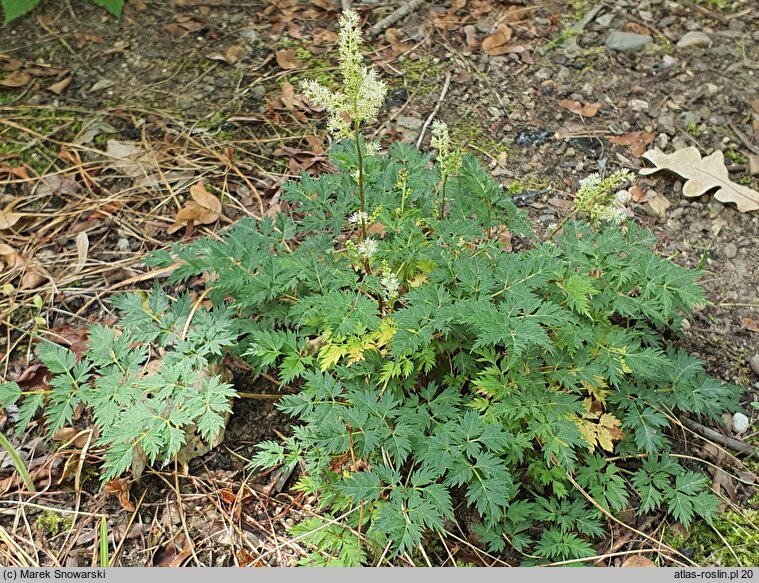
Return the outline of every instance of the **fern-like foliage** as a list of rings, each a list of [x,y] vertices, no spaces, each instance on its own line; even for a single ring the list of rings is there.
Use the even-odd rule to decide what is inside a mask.
[[[656,256],[651,233],[593,205],[609,205],[602,179],[586,184],[581,208],[591,222],[570,221],[544,243],[529,245],[530,226],[508,196],[473,157],[453,150],[440,132],[438,161],[406,144],[394,143],[383,156],[362,139],[338,142],[330,153],[335,172],[315,178],[304,175],[283,190],[293,213],[237,222],[218,239],[202,239],[157,253],[149,261],[156,266],[179,264],[170,277],[173,284],[204,273],[213,310],[193,313],[186,298],[171,302],[159,292],[122,298],[120,331],[96,326],[90,332],[90,349],[81,361],[58,347],[41,347],[39,357],[53,375],[50,392],[23,395],[18,424],[25,427],[41,407],[50,431],[68,422],[79,404],[90,406],[107,450],[104,478],[127,470],[139,446],[150,462],[176,454],[191,423],[209,440],[219,431],[233,389],[203,372],[224,353],[245,360],[255,373],[266,373],[299,390],[281,397],[277,405],[298,423],[284,443],[265,441],[253,459],[253,466],[299,468],[298,490],[315,495],[329,516],[347,516],[344,522],[310,519],[293,530],[315,549],[310,564],[366,565],[378,557],[414,551],[427,536],[447,530],[464,505],[478,518],[467,526],[496,552],[509,546],[540,563],[593,556],[593,540],[604,535],[605,516],[632,508],[641,513],[661,512],[686,524],[699,515],[709,519],[717,509],[704,477],[673,462],[667,430],[674,415],[685,414],[711,419],[735,407],[736,389],[706,376],[702,363],[662,338],[705,299],[695,273]],[[6,405],[22,398],[17,384],[0,385],[0,401]],[[503,232],[523,239],[519,253],[501,243]]]
[[[88,331],[88,349],[78,361],[74,353],[60,346],[47,343],[40,344],[37,355],[51,374],[48,392],[23,393],[16,383],[0,384],[0,405],[6,406],[22,400],[15,430],[23,431],[42,407],[49,436],[72,421],[74,411],[80,404],[90,408],[100,436],[97,444],[107,447],[102,477],[104,481],[122,474],[131,468],[136,456],[145,457],[149,463],[172,460],[186,440],[186,430],[191,427],[206,441],[212,441],[222,428],[225,415],[231,412],[230,401],[236,394],[230,385],[220,380],[213,372],[213,365],[233,339],[231,313],[225,310],[197,311],[190,322],[190,303],[185,295],[172,303],[158,288],[147,294],[128,293],[115,302],[123,314],[119,329],[94,324]]]
[[[257,371],[273,373],[284,383],[295,383],[301,389],[280,399],[278,406],[300,422],[287,444],[265,443],[254,461],[259,466],[299,463],[303,473],[297,487],[318,497],[332,513],[361,506],[366,537],[387,536],[395,553],[418,547],[427,533],[444,531],[460,501],[471,506],[481,519],[480,536],[497,551],[506,544],[552,561],[592,555],[591,541],[604,533],[600,512],[586,503],[567,478],[568,473],[606,512],[617,513],[633,505],[645,513],[660,510],[685,523],[697,515],[709,517],[716,509],[704,481],[697,480],[669,458],[668,420],[681,413],[713,418],[734,405],[735,389],[707,377],[699,361],[662,341],[662,328],[676,329],[693,306],[705,300],[694,273],[655,256],[652,235],[634,224],[569,222],[555,239],[516,253],[504,248],[493,235],[503,229],[522,237],[529,229],[521,213],[471,156],[464,156],[458,173],[448,179],[446,213],[439,217],[439,171],[411,146],[394,143],[386,156],[364,158],[366,198],[374,249],[368,257],[360,253],[361,235],[351,218],[356,211],[354,144],[341,142],[332,153],[339,172],[315,179],[306,176],[286,189],[286,199],[296,208],[294,217],[239,222],[219,241],[202,240],[179,246],[153,260],[158,265],[181,262],[173,277],[176,282],[201,273],[213,273],[209,298],[245,318],[236,350]],[[632,481],[605,454],[649,455]],[[397,296],[389,297],[381,281],[391,273],[398,281]]]

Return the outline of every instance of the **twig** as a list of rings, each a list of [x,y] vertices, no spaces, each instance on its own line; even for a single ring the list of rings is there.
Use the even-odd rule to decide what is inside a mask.
[[[683,416],[680,420],[682,424],[696,433],[719,444],[729,448],[740,453],[750,454],[756,454],[758,449],[742,441],[723,435],[717,431],[713,430]]]
[[[743,143],[745,147],[755,154],[759,154],[759,148],[751,143],[744,133],[738,129],[732,122],[733,121],[728,120],[727,122],[729,126],[733,131],[738,139]]]
[[[373,38],[389,27],[400,21],[418,9],[424,4],[424,0],[410,0],[409,2],[401,6],[396,10],[385,17],[375,24],[370,30],[368,34],[369,38]]]
[[[451,74],[449,71],[446,75],[445,81],[439,98],[432,112],[426,120],[422,128],[416,143],[416,147],[419,148],[425,135],[427,129],[437,114],[443,101],[447,94],[451,79]]]
[[[350,0],[341,0],[341,5],[342,11],[344,11],[351,10],[352,6],[352,1]]]

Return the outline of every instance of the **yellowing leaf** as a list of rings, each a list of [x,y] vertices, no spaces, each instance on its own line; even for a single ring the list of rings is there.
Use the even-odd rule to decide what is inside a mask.
[[[741,213],[759,209],[759,193],[747,187],[733,182],[729,179],[728,172],[725,166],[723,153],[717,149],[710,155],[702,159],[698,149],[694,147],[688,147],[667,155],[658,149],[650,150],[641,157],[655,167],[649,168],[641,168],[640,174],[649,175],[662,170],[668,170],[687,180],[683,187],[683,194],[687,197],[697,197],[716,189],[714,198],[722,203],[734,202]]]
[[[609,393],[608,386],[603,377],[597,376],[593,376],[593,383],[584,380],[580,381],[582,385],[591,396],[604,405],[605,401]]]
[[[325,345],[319,350],[320,370],[323,372],[327,370],[331,366],[337,363],[347,352],[345,346],[330,343]]]

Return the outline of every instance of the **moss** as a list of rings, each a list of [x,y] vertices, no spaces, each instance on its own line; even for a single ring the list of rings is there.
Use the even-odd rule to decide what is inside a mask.
[[[70,529],[73,523],[73,519],[72,518],[57,512],[46,510],[36,518],[35,523],[37,528],[45,531],[50,536],[55,536],[61,532]]]
[[[694,137],[697,138],[701,137],[702,133],[695,122],[689,122],[684,128],[685,132]]]
[[[730,163],[739,164],[746,164],[746,158],[731,148],[729,148],[724,154],[725,159]]]
[[[0,155],[10,155],[15,157],[12,161],[14,165],[19,162],[28,166],[38,173],[45,172],[56,159],[59,147],[55,144],[44,139],[33,137],[27,132],[0,124]],[[23,109],[18,108],[14,117],[15,122],[38,134],[61,141],[70,141],[81,131],[82,123],[73,113],[55,113],[48,109],[36,108]]]
[[[423,95],[427,95],[439,87],[437,79],[439,70],[435,63],[429,58],[420,56],[414,59],[404,57],[399,60],[399,64],[405,72],[403,76],[397,80],[391,79],[390,81],[391,89],[401,86],[405,86],[409,93],[416,92],[417,96]]]
[[[511,155],[511,149],[501,141],[498,141],[483,133],[482,127],[476,123],[471,121],[460,121],[451,125],[450,129],[450,133],[453,143],[467,147],[471,147],[478,152],[483,152],[493,158],[497,158],[503,154],[507,155]],[[461,106],[456,110],[460,115],[460,120],[467,120],[473,117],[465,106]]]
[[[699,4],[704,5],[708,8],[714,10],[722,11],[726,11],[730,6],[729,0],[694,0]]]
[[[693,525],[687,538],[669,531],[665,536],[665,542],[678,549],[684,549],[692,552],[692,560],[701,566],[722,567],[754,566],[759,565],[759,494],[755,494],[742,509],[742,515],[728,510],[715,518],[712,526],[702,521]]]

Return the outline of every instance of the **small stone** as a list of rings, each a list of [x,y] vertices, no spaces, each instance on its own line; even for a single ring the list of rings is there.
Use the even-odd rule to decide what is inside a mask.
[[[751,357],[751,358],[749,362],[750,366],[750,367],[754,373],[758,376],[759,376],[759,353],[758,353]]]
[[[247,41],[251,45],[256,43],[259,39],[259,35],[256,29],[252,28],[245,28],[240,31],[240,36]]]
[[[644,35],[635,33],[616,31],[611,31],[607,37],[605,43],[607,48],[621,52],[637,52],[642,50],[647,45],[654,40],[650,35]]]
[[[664,218],[667,210],[672,204],[663,196],[653,190],[650,190],[646,192],[647,202],[643,205],[646,214],[653,217]]]
[[[750,424],[747,416],[739,412],[735,412],[732,419],[734,431],[738,434],[745,433],[748,429]]]
[[[120,251],[125,252],[129,250],[130,248],[130,243],[128,239],[126,238],[119,238],[117,242],[117,249]]]
[[[728,243],[724,245],[723,252],[726,258],[731,259],[736,258],[738,249],[736,245],[732,243]]]
[[[708,211],[708,215],[710,219],[715,219],[721,215],[724,211],[725,207],[721,202],[715,200],[711,200],[707,206]]]
[[[600,25],[603,28],[608,28],[612,23],[615,17],[615,13],[606,13],[596,18],[596,23]]]
[[[647,101],[638,99],[631,99],[628,103],[628,105],[632,111],[639,112],[645,109],[649,109],[649,104]]]
[[[630,192],[626,190],[619,190],[615,195],[615,200],[621,204],[626,204],[633,198]]]
[[[754,154],[748,156],[748,173],[752,176],[759,176],[759,155],[752,155]]]
[[[404,136],[404,141],[409,142],[414,142],[419,135],[423,124],[423,121],[419,118],[408,116],[400,116],[396,121],[398,129],[400,129]]]
[[[686,127],[691,125],[695,125],[699,120],[699,116],[695,113],[691,111],[687,111],[680,115],[680,119],[683,126]]]
[[[687,33],[678,41],[677,46],[678,48],[707,47],[711,44],[711,38],[703,32],[695,30]]]
[[[677,60],[673,57],[670,55],[664,55],[662,58],[661,64],[661,68],[664,69],[668,69],[672,67],[677,64]]]
[[[569,37],[563,44],[562,48],[562,52],[565,58],[569,60],[573,60],[582,54],[582,49],[577,43],[577,39],[573,37]]]

